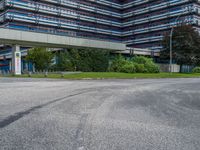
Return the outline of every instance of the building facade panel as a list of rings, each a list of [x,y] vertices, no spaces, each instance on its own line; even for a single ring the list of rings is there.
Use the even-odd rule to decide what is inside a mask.
[[[153,50],[162,50],[162,46],[161,42],[165,34],[169,32],[172,27],[181,23],[190,24],[199,29],[199,15],[200,5],[198,0],[34,0],[0,0],[0,17],[1,27],[22,30],[62,35],[66,36],[90,38],[103,40],[124,42],[129,47],[143,48]]]
[[[197,1],[189,0],[153,0],[155,1],[147,0],[136,0],[134,1],[128,0],[124,3],[123,16],[123,22],[122,20],[123,28],[122,35],[123,39],[129,47],[143,48],[147,48],[153,50],[162,50],[162,42],[163,36],[169,32],[172,27],[177,25],[181,23],[196,25],[197,22],[195,20],[196,15],[195,12],[198,5]]]
[[[74,0],[63,0],[59,1],[55,0],[43,0],[39,1],[25,0],[3,0],[1,3],[3,12],[1,14],[2,27],[15,29],[26,30],[56,34],[60,34],[64,35],[82,37],[90,37],[100,39],[110,40],[121,41],[121,14],[119,9],[112,7],[108,5],[98,3],[90,1]]]

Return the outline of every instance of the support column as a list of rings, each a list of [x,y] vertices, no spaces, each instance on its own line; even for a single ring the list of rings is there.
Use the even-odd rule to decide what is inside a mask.
[[[18,45],[13,45],[12,48],[12,73],[15,75],[21,75],[21,57],[20,46]]]

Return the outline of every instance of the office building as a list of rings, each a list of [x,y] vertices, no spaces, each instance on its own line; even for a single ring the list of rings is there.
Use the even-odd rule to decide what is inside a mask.
[[[156,52],[162,50],[162,39],[165,34],[169,32],[172,27],[181,23],[192,24],[199,31],[199,13],[200,5],[198,0],[0,0],[0,27],[6,29],[12,29],[22,31],[30,31],[30,33],[42,33],[70,37],[79,38],[94,39],[100,41],[120,42],[125,43],[128,48],[138,48]]]

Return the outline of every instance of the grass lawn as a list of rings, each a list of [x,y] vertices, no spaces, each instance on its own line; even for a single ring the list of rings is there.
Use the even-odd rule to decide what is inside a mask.
[[[48,74],[48,77],[46,78],[55,78],[62,79],[60,78],[67,79],[135,79],[152,78],[200,78],[200,74],[196,74],[190,73],[187,74],[183,73],[172,73],[174,74],[166,73],[132,73],[134,74],[128,73],[124,73],[106,72],[99,73],[95,72],[86,72],[82,73],[66,74],[65,73],[64,77],[61,77],[61,74]],[[30,77],[35,78],[45,78],[44,75],[45,74],[34,74]],[[15,76],[9,75],[5,77],[28,77],[28,75],[26,74],[19,76]]]

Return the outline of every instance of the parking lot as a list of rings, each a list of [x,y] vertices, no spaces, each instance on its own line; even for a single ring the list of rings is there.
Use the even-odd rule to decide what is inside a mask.
[[[145,79],[131,80],[127,79],[123,80],[65,80],[9,78],[0,78],[0,149],[5,150],[199,150],[200,144],[200,79]]]

